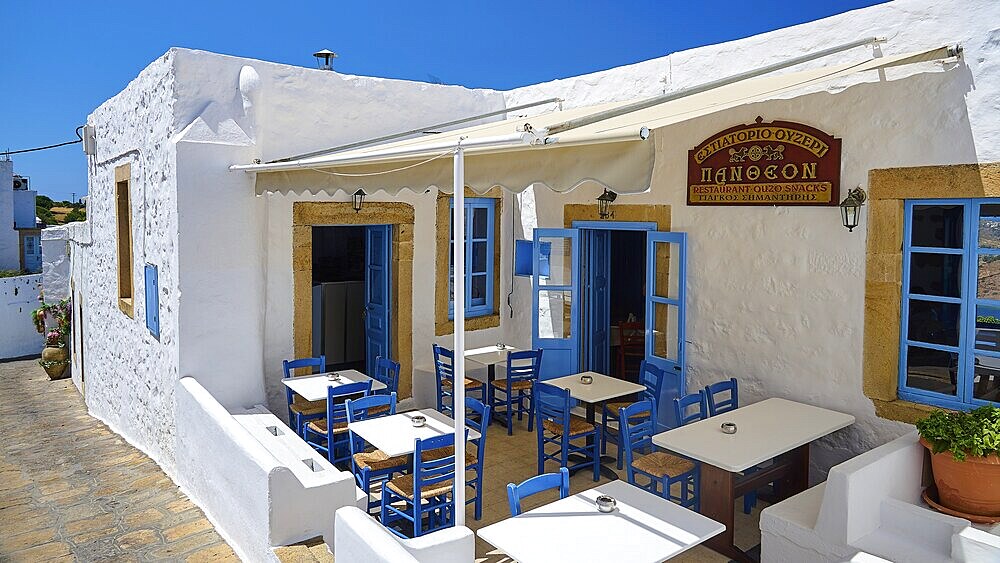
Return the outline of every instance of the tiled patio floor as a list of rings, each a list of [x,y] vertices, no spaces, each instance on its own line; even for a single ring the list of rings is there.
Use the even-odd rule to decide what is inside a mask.
[[[88,414],[82,398],[69,380],[51,382],[35,360],[0,363],[0,562],[73,561],[237,561],[236,556],[196,506],[187,499],[153,461]]]

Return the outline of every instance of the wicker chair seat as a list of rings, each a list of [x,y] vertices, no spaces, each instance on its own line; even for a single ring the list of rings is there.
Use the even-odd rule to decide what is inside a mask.
[[[367,416],[372,417],[380,416],[390,411],[390,405],[381,405],[379,406],[371,407],[367,409]]]
[[[306,416],[320,414],[324,414],[326,411],[326,401],[300,401],[296,400],[289,406],[293,413]]]
[[[454,446],[445,446],[447,447],[438,448],[422,452],[422,460],[425,461],[439,459],[447,457],[454,456]],[[465,456],[467,465],[475,464],[477,461],[477,452],[473,449],[471,445],[467,445]]]
[[[592,432],[595,430],[595,426],[584,419],[577,416],[571,416],[570,421],[570,437]],[[563,427],[561,423],[553,420],[542,420],[544,429],[554,434],[559,435],[563,434]]]
[[[375,450],[370,452],[365,452],[354,454],[353,458],[359,469],[367,469],[375,471],[384,470],[405,466],[409,463],[408,456],[389,456],[381,450]]]
[[[694,462],[687,459],[663,452],[654,452],[635,459],[632,464],[633,468],[654,476],[661,478],[665,476],[675,477],[692,470],[695,466]]]
[[[386,486],[396,493],[410,500],[413,500],[414,494],[414,484],[412,475],[403,475],[389,481]],[[421,489],[421,498],[424,499],[435,497],[451,492],[453,488],[452,480],[446,480],[431,486]]]
[[[322,419],[319,419],[309,422],[308,427],[315,432],[322,434],[327,434],[327,422],[326,417]],[[348,429],[348,424],[345,422],[341,422],[334,425],[334,434],[346,433]]]
[[[511,387],[512,391],[528,391],[532,389],[533,385],[533,380],[523,380],[511,381]],[[492,386],[504,391],[506,390],[507,386],[506,380],[495,380],[491,382]]]
[[[481,386],[482,382],[469,378],[465,378],[464,383],[466,388],[473,388]],[[441,385],[445,388],[452,388],[453,384],[451,380],[442,380]]]
[[[606,403],[606,408],[608,412],[616,416],[617,416],[620,409],[630,406],[633,402],[623,401],[613,402]],[[635,414],[634,418],[641,418],[650,416],[650,412],[648,410],[644,410]]]

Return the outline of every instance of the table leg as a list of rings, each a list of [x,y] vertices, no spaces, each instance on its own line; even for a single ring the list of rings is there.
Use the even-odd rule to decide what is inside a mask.
[[[613,464],[616,458],[609,456],[600,456],[600,474],[609,479],[615,480],[619,479],[618,474],[611,468],[604,464]],[[595,411],[596,405],[592,403],[586,403],[586,418],[587,422],[596,426],[596,413]],[[582,461],[586,458],[579,454],[572,454],[569,458],[575,461]],[[593,446],[594,438],[588,436],[587,441],[588,447]],[[574,474],[585,469],[590,471],[590,469],[585,468],[581,468],[570,472]],[[604,405],[602,401],[601,406],[603,411]]]
[[[700,465],[700,510],[701,514],[726,526],[723,532],[707,540],[705,545],[717,552],[735,561],[743,563],[754,563],[751,558],[734,544],[734,494],[735,474],[703,462]]]
[[[778,499],[783,500],[795,495],[807,489],[809,481],[810,453],[810,445],[808,443],[791,451],[791,455],[789,470],[785,478],[781,480],[781,485],[777,494]]]
[[[492,406],[495,395],[494,388],[492,384],[495,379],[496,369],[495,364],[491,363],[487,366],[488,375],[486,385],[485,398],[488,405]],[[502,426],[506,428],[506,417],[499,412],[494,410],[491,414],[491,418]]]

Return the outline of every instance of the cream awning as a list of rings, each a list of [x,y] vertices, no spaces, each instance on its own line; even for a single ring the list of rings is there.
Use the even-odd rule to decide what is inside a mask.
[[[451,154],[460,139],[465,146],[465,183],[480,194],[497,185],[516,192],[538,182],[557,192],[566,192],[587,181],[594,181],[620,193],[639,193],[649,188],[654,156],[654,143],[644,140],[657,129],[745,104],[784,97],[790,92],[868,71],[953,57],[949,46],[922,51],[788,73],[748,79],[632,111],[636,101],[603,104],[490,123],[437,134],[303,159],[266,164],[233,165],[230,169],[256,173],[256,192],[326,192],[364,190],[370,194],[381,190],[394,194],[405,188],[420,192],[432,186],[450,192],[453,174]],[[498,146],[491,139],[507,139],[533,131],[534,144],[519,142]],[[560,124],[586,123],[550,136],[546,131]]]

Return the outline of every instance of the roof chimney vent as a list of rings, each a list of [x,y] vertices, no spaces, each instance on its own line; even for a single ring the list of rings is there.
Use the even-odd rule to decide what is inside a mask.
[[[313,56],[316,58],[318,67],[321,70],[333,70],[333,60],[339,56],[335,53],[326,49],[314,52]]]

